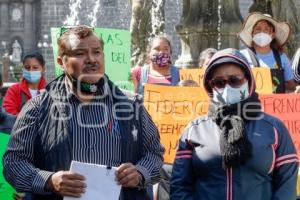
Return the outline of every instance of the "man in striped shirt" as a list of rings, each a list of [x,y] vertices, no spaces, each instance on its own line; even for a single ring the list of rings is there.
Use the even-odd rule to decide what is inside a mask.
[[[149,199],[145,188],[159,181],[160,177],[160,170],[163,160],[162,155],[164,150],[160,142],[157,129],[138,97],[128,98],[105,76],[103,46],[103,41],[96,36],[91,28],[84,26],[77,26],[64,31],[58,40],[59,51],[57,61],[62,67],[65,73],[46,86],[46,91],[26,104],[18,116],[7,150],[3,158],[5,178],[19,191],[31,192],[34,200],[61,200],[64,196],[79,197],[85,192],[86,183],[84,176],[68,171],[72,160],[88,163],[92,163],[118,167],[116,174],[116,180],[123,187],[120,196],[120,200],[132,200]]]

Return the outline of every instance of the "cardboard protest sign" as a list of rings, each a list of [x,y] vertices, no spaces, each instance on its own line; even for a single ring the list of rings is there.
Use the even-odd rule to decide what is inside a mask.
[[[203,88],[199,87],[177,87],[145,84],[144,103],[145,106],[157,126],[160,133],[162,143],[166,149],[165,158],[165,162],[169,163],[173,162],[176,151],[177,142],[184,129],[189,122],[196,117],[207,113],[209,98]],[[300,159],[300,94],[273,94],[271,95],[260,95],[260,98],[264,112],[265,112],[277,117],[283,121],[290,133],[298,153]]]
[[[203,83],[204,74],[205,70],[200,68],[196,68],[198,69],[181,69],[179,70],[180,74],[180,80],[192,80],[198,83],[198,85],[202,88],[204,88]]]
[[[14,190],[10,184],[6,182],[3,176],[3,166],[1,161],[0,163],[0,173],[1,171],[0,178],[0,199],[3,200],[13,200],[13,194],[15,190]],[[8,135],[4,133],[0,133],[0,157],[2,161],[2,159],[3,155],[6,149],[8,141],[9,141],[9,135]]]
[[[144,91],[144,103],[145,107],[151,116],[153,120],[158,128],[160,135],[162,144],[163,144],[166,150],[164,157],[166,163],[173,163],[179,138],[184,129],[189,122],[197,116],[203,115],[207,112],[208,106],[208,97],[203,89],[199,87],[177,87],[156,85],[146,84]]]
[[[260,94],[272,94],[272,82],[271,73],[269,68],[257,67],[255,68],[251,68],[253,73],[254,78],[256,82],[256,91]],[[197,82],[201,88],[204,88],[203,83],[204,74],[205,70],[203,69],[200,68],[196,69],[181,69],[180,72],[180,80],[193,80]]]
[[[256,85],[256,92],[259,94],[272,94],[273,89],[271,73],[270,69],[265,67],[254,67],[256,68],[251,68],[252,70]]]
[[[124,89],[133,90],[133,83],[129,80],[130,74],[130,57],[131,59],[130,49],[131,39],[129,30],[125,30],[102,28],[94,28],[94,31],[97,36],[102,38],[104,42],[105,69],[106,73],[113,82],[120,87]],[[53,51],[55,67],[55,73],[57,77],[63,73],[61,67],[57,64],[56,60],[58,53],[57,39],[61,36],[61,28],[51,28],[51,34]]]
[[[300,158],[300,95],[298,94],[275,94],[273,95],[264,95],[260,96],[260,98],[264,112],[277,117],[282,120],[288,129],[295,146],[296,150],[297,150],[298,158]]]

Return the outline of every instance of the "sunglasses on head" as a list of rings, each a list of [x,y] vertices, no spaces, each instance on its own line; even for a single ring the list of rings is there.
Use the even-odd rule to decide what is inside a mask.
[[[74,28],[79,27],[77,26],[62,26],[60,29],[60,35],[58,36],[61,36],[66,32],[71,29]],[[79,26],[84,27],[92,30],[93,33],[94,31],[94,27],[90,27],[85,25],[81,25]]]
[[[227,84],[234,88],[238,88],[239,87],[244,83],[245,77],[243,76],[231,75],[233,76],[229,76],[227,79],[221,78],[223,77],[218,77],[211,80],[210,79],[210,84],[211,88],[214,88],[221,89],[225,88],[226,84]]]

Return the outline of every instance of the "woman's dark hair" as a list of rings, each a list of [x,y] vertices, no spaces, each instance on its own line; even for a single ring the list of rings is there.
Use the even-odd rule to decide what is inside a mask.
[[[45,61],[43,56],[38,52],[29,52],[31,53],[27,53],[23,58],[22,61],[23,65],[27,59],[34,58],[43,66],[45,66]]]
[[[146,63],[150,64],[148,63],[150,63],[150,59],[149,55],[152,47],[155,40],[163,40],[167,42],[169,47],[170,47],[170,52],[172,55],[172,49],[171,42],[167,35],[163,34],[161,35],[155,36],[155,37],[151,39],[146,49],[147,55]]]

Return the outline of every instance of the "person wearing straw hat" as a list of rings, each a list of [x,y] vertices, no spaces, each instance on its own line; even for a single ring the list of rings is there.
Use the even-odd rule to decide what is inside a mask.
[[[288,39],[290,35],[291,29],[289,24],[285,22],[280,22],[274,19],[269,15],[256,12],[249,15],[244,22],[241,30],[238,34],[238,36],[243,43],[248,47],[241,51],[247,59],[251,67],[267,67],[271,68],[271,71],[273,83],[273,93],[283,93],[287,90],[294,90],[295,86],[295,83],[293,79],[293,74],[290,62],[287,56],[283,51],[283,48]]]
[[[217,52],[212,58],[205,71],[203,81],[204,88],[211,99],[208,110],[208,114],[200,117],[190,122],[183,132],[178,142],[178,146],[172,172],[170,195],[171,200],[265,200],[296,200],[296,184],[298,169],[298,159],[296,150],[286,127],[280,120],[261,111],[261,103],[255,90],[255,81],[249,65],[245,57],[237,49],[226,49]]]

